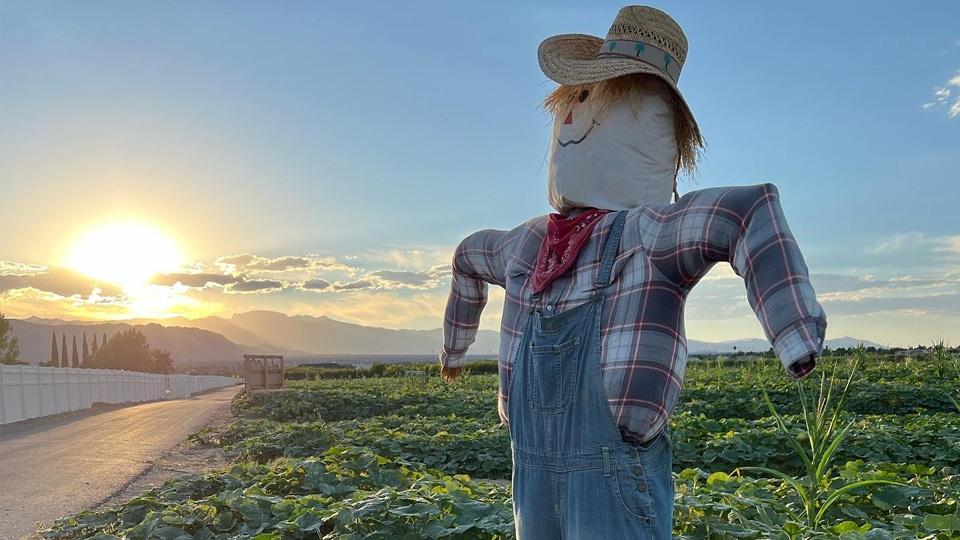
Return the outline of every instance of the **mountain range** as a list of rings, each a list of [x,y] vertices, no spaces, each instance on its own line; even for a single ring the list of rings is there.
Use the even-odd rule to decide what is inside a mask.
[[[56,333],[58,344],[65,333],[69,347],[75,334],[80,345],[84,333],[91,342],[94,334],[110,336],[123,329],[134,327],[143,332],[152,347],[169,350],[179,367],[241,363],[243,354],[282,354],[294,361],[333,355],[403,356],[437,354],[442,342],[442,329],[425,330],[391,329],[347,323],[324,316],[292,316],[270,311],[249,311],[226,318],[215,316],[198,319],[174,318],[160,321],[134,320],[123,322],[80,322],[32,317],[24,320],[10,320],[12,328],[20,343],[21,359],[33,364],[46,362],[50,356],[51,333]],[[688,341],[689,354],[730,353],[737,351],[756,352],[769,350],[770,346],[766,339],[749,338],[720,342]],[[472,355],[495,356],[499,348],[499,332],[481,329],[469,351]],[[834,348],[855,346],[861,341],[866,346],[882,347],[876,343],[849,337],[826,340],[825,345]]]

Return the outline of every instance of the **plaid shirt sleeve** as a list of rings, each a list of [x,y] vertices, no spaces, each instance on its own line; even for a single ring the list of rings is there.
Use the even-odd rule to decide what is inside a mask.
[[[487,300],[488,283],[504,286],[506,281],[504,245],[509,231],[491,230],[482,230],[468,236],[457,246],[452,263],[452,281],[445,312],[443,335],[443,344],[440,356],[441,365],[445,367],[462,367],[465,363],[465,355],[468,348],[474,341],[479,327],[480,317]]]
[[[658,225],[651,250],[651,259],[663,275],[686,295],[716,262],[728,262],[745,283],[748,301],[781,362],[794,379],[799,379],[811,372],[821,352],[826,328],[826,315],[817,301],[802,254],[784,216],[777,187],[769,182],[751,186],[709,188],[688,193],[673,205],[664,206],[656,217]]]

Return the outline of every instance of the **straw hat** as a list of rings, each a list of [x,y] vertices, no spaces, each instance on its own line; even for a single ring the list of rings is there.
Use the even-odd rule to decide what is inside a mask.
[[[677,84],[687,53],[687,40],[680,26],[666,13],[648,6],[628,6],[621,8],[605,39],[585,34],[563,34],[548,38],[541,43],[538,50],[539,64],[545,76],[562,85],[576,85],[587,84],[630,74],[645,73],[659,77],[670,86],[678,98],[695,129],[699,132],[695,119]]]

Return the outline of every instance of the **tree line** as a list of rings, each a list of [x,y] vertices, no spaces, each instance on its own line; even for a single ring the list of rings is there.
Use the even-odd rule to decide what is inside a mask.
[[[58,350],[56,331],[52,332],[51,341],[51,358],[45,365],[52,367],[66,367],[100,369],[115,369],[165,374],[173,372],[174,359],[168,351],[151,347],[143,333],[135,328],[130,328],[118,332],[108,340],[103,332],[103,341],[98,343],[97,336],[94,332],[92,345],[89,349],[85,331],[82,337],[82,345],[78,347],[77,335],[72,335],[72,348],[68,357],[66,334],[61,334],[61,345]]]
[[[72,335],[72,348],[68,348],[67,333],[60,334],[59,347],[56,331],[52,331],[50,361],[40,365],[47,367],[59,367],[111,369],[167,374],[173,371],[174,360],[168,351],[151,347],[143,333],[135,328],[119,331],[108,339],[106,332],[102,332],[102,339],[94,332],[91,345],[84,331],[79,346],[76,334]],[[0,312],[0,364],[19,364],[19,343],[8,320]]]
[[[0,364],[19,364],[19,343],[17,337],[13,335],[12,328],[9,321],[0,312]]]
[[[95,332],[93,335],[92,347],[88,347],[87,337],[86,332],[83,333],[82,342],[82,349],[78,349],[78,342],[75,333],[72,337],[72,355],[68,350],[66,333],[61,334],[62,346],[58,349],[56,334],[54,330],[51,340],[51,353],[50,360],[41,366],[50,367],[72,367],[76,368],[85,367],[89,367],[91,357],[97,353],[99,348],[98,337]],[[107,344],[107,337],[105,331],[103,334],[103,343]]]

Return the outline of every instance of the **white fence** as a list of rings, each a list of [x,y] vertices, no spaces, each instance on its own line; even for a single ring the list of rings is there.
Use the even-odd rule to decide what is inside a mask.
[[[43,416],[89,408],[95,402],[115,404],[121,403],[183,398],[198,392],[242,383],[242,379],[219,376],[168,375],[99,369],[58,368],[17,365],[0,365],[0,425]]]

